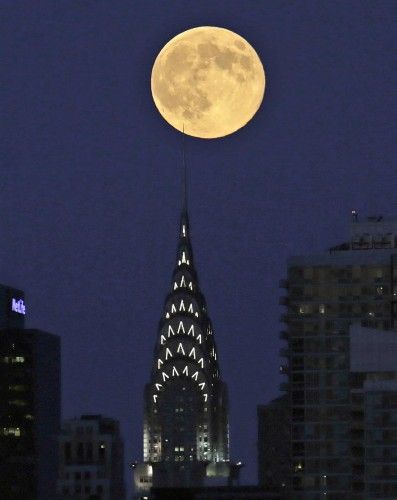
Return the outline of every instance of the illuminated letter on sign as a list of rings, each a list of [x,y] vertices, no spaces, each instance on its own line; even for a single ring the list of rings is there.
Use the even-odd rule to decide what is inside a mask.
[[[16,300],[18,299],[13,298],[12,301],[12,311],[17,313],[20,314],[25,315],[26,313],[26,307],[24,303],[24,300],[22,299]]]

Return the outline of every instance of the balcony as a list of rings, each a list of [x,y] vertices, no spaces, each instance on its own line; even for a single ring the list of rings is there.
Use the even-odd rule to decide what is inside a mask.
[[[281,392],[288,392],[290,387],[289,383],[287,382],[282,382],[279,387]]]
[[[281,357],[288,357],[290,356],[290,352],[289,348],[281,348],[279,351],[280,358]]]
[[[289,366],[287,365],[280,365],[279,369],[280,373],[280,374],[285,375],[287,375],[289,372]]]
[[[289,336],[289,335],[288,331],[284,330],[283,330],[279,332],[279,338],[283,340],[288,340]]]
[[[289,322],[290,316],[290,315],[286,313],[282,313],[284,314],[281,314],[279,318],[280,322],[287,323]]]
[[[289,285],[289,283],[287,279],[281,279],[279,282],[279,287],[282,288],[288,289]]]

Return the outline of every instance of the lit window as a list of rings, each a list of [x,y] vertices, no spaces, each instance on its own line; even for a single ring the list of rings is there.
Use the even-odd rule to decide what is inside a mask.
[[[319,307],[319,313],[321,314],[325,314],[325,306],[324,304],[320,304]]]
[[[25,357],[21,356],[7,356],[3,358],[3,361],[8,364],[12,364],[23,363],[25,362]]]
[[[3,435],[8,436],[20,437],[21,435],[21,429],[18,427],[4,427],[3,430]]]
[[[27,405],[27,402],[23,400],[17,399],[15,400],[13,400],[9,401],[9,405],[13,406],[22,407]]]

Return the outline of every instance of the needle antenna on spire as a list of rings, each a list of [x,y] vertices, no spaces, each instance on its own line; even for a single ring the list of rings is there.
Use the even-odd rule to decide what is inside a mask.
[[[184,123],[182,133],[183,133],[182,140],[182,157],[183,179],[183,209],[186,213],[187,211],[187,168],[186,164],[185,145],[185,138]]]

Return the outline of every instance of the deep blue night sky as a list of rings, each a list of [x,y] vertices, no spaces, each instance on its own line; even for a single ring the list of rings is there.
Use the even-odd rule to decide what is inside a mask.
[[[62,337],[63,415],[68,417],[83,413],[102,413],[120,419],[126,444],[126,462],[141,457],[141,433],[144,384],[148,381],[158,324],[174,265],[181,197],[180,134],[166,124],[153,105],[150,92],[150,71],[155,57],[163,45],[177,33],[198,25],[216,25],[236,31],[254,46],[266,67],[267,85],[264,103],[255,118],[243,129],[227,138],[215,140],[185,139],[189,170],[189,205],[196,266],[214,326],[223,377],[230,387],[232,456],[247,463],[245,482],[256,481],[256,406],[278,395],[279,338],[279,279],[285,277],[285,261],[289,255],[315,253],[345,240],[352,207],[364,214],[397,215],[396,136],[396,2],[328,1],[86,0],[2,0],[0,10],[0,115],[1,119],[0,234],[0,282],[23,288],[27,293],[28,325],[54,332]]]

